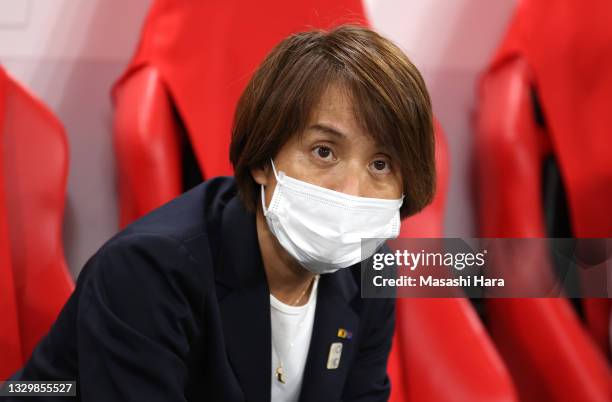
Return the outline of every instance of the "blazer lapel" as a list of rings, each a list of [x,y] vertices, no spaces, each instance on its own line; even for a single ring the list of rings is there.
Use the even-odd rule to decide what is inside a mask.
[[[270,400],[271,390],[271,334],[269,292],[258,244],[254,215],[246,211],[236,197],[227,204],[222,218],[221,231],[222,240],[215,268],[215,280],[227,351],[230,363],[243,390],[246,400]]]
[[[264,282],[260,285],[233,292],[226,297],[220,304],[220,310],[222,317],[227,353],[231,364],[244,392],[246,400],[270,400],[271,364],[271,348],[270,341],[271,337],[269,303],[269,298],[266,284]],[[268,299],[267,309],[265,303]]]
[[[350,304],[358,293],[358,288],[353,279],[352,269],[359,269],[359,265],[341,270],[333,274],[324,275],[320,277],[314,326],[301,389],[300,401],[305,402],[336,401],[340,400],[345,381],[354,352],[359,322],[359,317]],[[330,353],[330,349],[334,343],[342,343],[342,350],[338,368],[328,368],[328,360]]]
[[[254,214],[247,212],[238,199],[234,198],[228,202],[222,217],[220,237],[215,264],[215,281],[228,358],[247,400],[271,400],[271,333],[269,291],[258,243]],[[358,303],[358,288],[353,270],[359,270],[361,266],[357,264],[351,268],[343,269],[335,273],[320,276],[313,331],[303,378],[300,400],[304,402],[336,401],[340,399],[347,374],[356,348],[359,324]],[[342,351],[337,368],[327,368],[330,349],[333,343],[342,343]],[[338,330],[346,330],[345,336],[339,336]]]

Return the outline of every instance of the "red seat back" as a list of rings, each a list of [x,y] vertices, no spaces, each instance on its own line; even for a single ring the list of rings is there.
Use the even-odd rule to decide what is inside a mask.
[[[152,5],[143,29],[139,47],[130,65],[116,86],[116,91],[121,91],[134,73],[147,66],[154,67],[185,127],[201,170],[206,178],[231,174],[232,170],[228,156],[231,130],[235,107],[239,97],[253,72],[266,55],[281,39],[295,32],[316,28],[328,28],[344,22],[365,23],[365,16],[361,0],[308,0],[297,2],[289,2],[282,0],[266,0],[262,2],[248,2],[233,0],[214,2],[195,0],[155,0]],[[122,102],[118,108],[131,106]]]
[[[612,172],[603,126],[589,118],[584,131],[575,126],[592,111],[581,108],[583,102],[600,104],[603,93],[583,93],[585,76],[575,73],[575,62],[582,63],[583,59],[565,52],[581,41],[574,39],[568,41],[565,32],[573,32],[572,23],[587,24],[589,19],[579,15],[583,5],[576,2],[568,2],[563,6],[524,1],[521,5],[511,32],[494,63],[482,79],[478,110],[476,152],[480,231],[482,237],[546,237],[542,192],[542,171],[545,158],[553,154],[559,162],[562,177],[567,188],[573,230],[576,237],[601,236],[612,233],[608,215],[595,224],[594,212],[602,209],[598,205],[612,202],[609,185],[604,185]],[[523,401],[555,400],[608,401],[612,394],[612,377],[604,352],[608,347],[605,335],[599,351],[568,302],[564,299],[489,299],[486,304],[489,329],[515,380]],[[552,277],[549,260],[544,258],[535,266],[526,263],[513,265],[515,277],[525,278],[524,286],[536,286]],[[537,90],[545,125],[537,124],[533,90]],[[583,192],[588,190],[593,198],[592,208],[588,208]],[[608,322],[610,310],[598,317]],[[560,24],[559,17],[568,19],[568,25]],[[608,158],[607,172],[602,158]],[[565,13],[574,7],[578,13]],[[598,151],[591,154],[587,151],[598,147]],[[599,122],[606,121],[601,115]]]
[[[13,268],[11,260],[8,224],[8,212],[6,208],[6,203],[4,179],[3,146],[3,128],[5,99],[3,95],[6,91],[7,82],[4,78],[3,72],[0,68],[0,314],[2,321],[0,328],[0,354],[3,358],[0,362],[0,379],[8,378],[22,363],[21,345],[14,285]]]
[[[413,401],[417,402],[440,401],[516,401],[516,394],[510,376],[470,302],[462,298],[432,299],[403,298],[397,300],[396,330],[389,365],[389,372],[392,383],[391,402]],[[444,214],[450,173],[447,144],[441,126],[435,122],[436,144],[437,191],[433,203],[416,215],[402,221],[401,237],[443,237]]]
[[[68,166],[68,150],[66,138],[61,124],[46,107],[0,69],[0,78],[3,90],[1,94],[3,106],[0,130],[2,144],[2,176],[11,265],[2,266],[2,270],[13,279],[19,329],[22,362],[28,358],[35,345],[48,330],[73,289],[73,281],[66,267],[62,244],[62,225]],[[0,354],[4,355],[5,351],[0,349]]]

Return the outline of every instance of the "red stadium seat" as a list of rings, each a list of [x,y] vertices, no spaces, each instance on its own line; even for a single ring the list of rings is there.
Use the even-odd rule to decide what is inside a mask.
[[[185,185],[180,174],[182,142],[186,137],[190,144],[204,178],[232,174],[229,158],[230,132],[236,103],[254,69],[277,42],[291,33],[315,27],[328,27],[343,22],[366,23],[361,0],[345,0],[330,2],[323,0],[310,0],[296,3],[279,0],[267,0],[263,2],[240,2],[233,0],[222,2],[158,0],[153,3],[144,26],[138,49],[130,65],[115,87],[113,93],[116,111],[114,123],[115,150],[118,157],[120,203],[120,224],[123,226],[181,193]]]
[[[611,206],[609,147],[609,124],[605,129],[600,123],[608,120],[592,114],[593,110],[582,108],[581,101],[597,103],[604,100],[593,91],[583,99],[586,84],[571,60],[583,62],[579,55],[569,60],[566,47],[567,32],[577,32],[572,21],[588,24],[592,18],[542,3],[526,1],[522,3],[511,31],[495,61],[481,81],[477,123],[476,155],[480,224],[480,234],[484,237],[547,237],[543,192],[543,168],[546,159],[554,156],[559,164],[562,178],[566,185],[574,237],[609,236],[612,230],[607,212],[595,223],[604,203]],[[608,348],[607,333],[600,337],[600,350],[583,325],[567,299],[490,299],[486,304],[489,331],[509,367],[523,401],[608,401],[612,399],[612,378],[606,354]],[[544,264],[535,267],[525,264],[514,266],[526,279],[525,286],[534,286],[552,274]],[[604,333],[609,317],[609,300],[586,302],[602,308],[598,315],[588,308],[598,321],[605,320]],[[591,191],[594,198],[590,209],[582,191]],[[577,132],[576,125],[582,117],[590,122]],[[576,2],[571,7],[579,14],[583,5]],[[573,37],[569,46],[583,46]],[[595,152],[587,152],[591,146],[601,148]],[[608,107],[612,87],[608,86]]]
[[[6,208],[6,203],[4,179],[4,163],[3,159],[4,153],[3,147],[4,143],[4,130],[1,129],[4,125],[5,96],[3,96],[7,82],[2,70],[0,69],[0,314],[2,318],[2,325],[0,325],[0,353],[3,357],[0,363],[0,379],[8,378],[22,363],[21,345],[17,309],[17,301],[15,295],[14,283],[10,249],[8,223],[8,212]]]
[[[123,227],[150,211],[181,194],[183,187],[181,176],[181,127],[174,109],[171,98],[158,69],[151,65],[143,67],[136,71],[115,90],[114,144],[118,171],[120,226]]]
[[[391,402],[412,401],[424,402],[479,401],[517,401],[516,394],[510,376],[472,305],[468,300],[459,298],[431,299],[404,298],[397,301],[396,331],[389,366],[392,385]],[[444,212],[450,171],[447,146],[441,126],[436,122],[435,128],[436,142],[437,189],[433,203],[418,214],[403,221],[400,237],[443,237]]]
[[[61,124],[45,106],[11,78],[0,67],[0,163],[0,247],[1,252],[0,273],[2,290],[0,304],[3,321],[0,343],[0,378],[19,368],[29,356],[34,347],[51,326],[73,289],[73,281],[65,263],[62,242],[62,225],[68,169],[68,149],[65,134]],[[16,317],[17,327],[4,332],[5,317]]]

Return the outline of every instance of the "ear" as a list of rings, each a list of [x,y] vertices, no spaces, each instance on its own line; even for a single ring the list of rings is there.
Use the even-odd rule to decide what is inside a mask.
[[[251,170],[251,174],[256,183],[262,185],[268,185],[268,178],[269,170],[270,170],[268,165],[264,165],[263,167],[253,168]]]

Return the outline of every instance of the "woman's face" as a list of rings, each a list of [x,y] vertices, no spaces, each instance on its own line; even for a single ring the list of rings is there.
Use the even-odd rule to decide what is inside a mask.
[[[393,163],[390,150],[383,148],[362,130],[354,116],[350,98],[339,88],[331,86],[323,95],[302,135],[295,135],[283,146],[274,159],[277,171],[283,171],[290,177],[333,190],[352,195],[371,198],[398,199],[402,194],[402,181],[397,161]],[[265,168],[252,170],[256,183],[266,185],[266,204],[269,205],[276,183],[272,167],[268,164]]]

